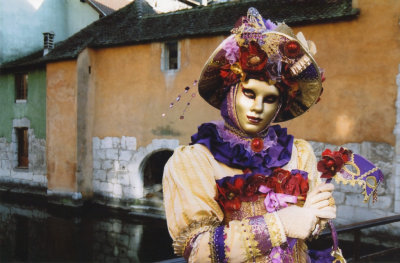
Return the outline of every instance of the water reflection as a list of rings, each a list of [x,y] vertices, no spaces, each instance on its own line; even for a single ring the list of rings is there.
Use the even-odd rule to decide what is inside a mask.
[[[20,261],[24,262],[41,261],[96,262],[153,262],[174,257],[165,221],[156,219],[137,218],[120,212],[111,212],[102,208],[87,205],[78,211],[65,208],[53,207],[48,206],[44,201],[35,204],[6,199],[2,196],[0,203],[0,262]]]

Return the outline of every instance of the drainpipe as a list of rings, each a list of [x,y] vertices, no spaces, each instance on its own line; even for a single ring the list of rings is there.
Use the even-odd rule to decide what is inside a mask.
[[[54,47],[54,39],[55,33],[51,31],[52,32],[45,32],[43,33],[44,39],[44,43],[43,56],[47,55]]]

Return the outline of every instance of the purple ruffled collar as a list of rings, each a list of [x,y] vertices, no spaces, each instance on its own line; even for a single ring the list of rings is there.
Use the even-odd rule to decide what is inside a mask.
[[[252,140],[248,139],[247,140],[231,131],[225,127],[223,122],[213,122],[216,126],[218,134],[222,139],[224,141],[229,143],[231,147],[234,147],[235,145],[242,144],[245,150],[251,154],[253,157],[256,153],[251,148],[251,141]],[[270,147],[275,146],[278,144],[278,137],[275,132],[275,129],[268,129],[267,133],[263,136],[264,145],[263,149],[264,150],[259,153],[264,157],[267,153],[267,151]]]
[[[223,122],[203,123],[198,129],[198,132],[191,137],[192,141],[191,144],[202,144],[208,148],[216,160],[234,168],[238,168],[243,170],[247,168],[251,169],[253,173],[259,173],[269,175],[275,167],[281,167],[287,164],[291,158],[293,142],[293,136],[287,134],[287,128],[282,128],[278,125],[270,126],[264,138],[264,149],[258,153],[251,150],[251,140],[240,136],[234,133],[225,127]]]

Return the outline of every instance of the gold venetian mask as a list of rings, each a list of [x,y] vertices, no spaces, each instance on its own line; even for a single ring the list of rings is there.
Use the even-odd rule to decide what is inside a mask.
[[[255,136],[266,128],[270,124],[278,109],[279,105],[279,90],[273,85],[268,84],[267,82],[254,79],[250,79],[244,82],[240,82],[238,85],[235,103],[237,118],[240,126],[243,131],[252,136]]]

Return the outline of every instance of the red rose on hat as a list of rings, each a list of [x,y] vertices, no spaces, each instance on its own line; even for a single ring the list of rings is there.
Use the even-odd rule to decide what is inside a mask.
[[[248,47],[241,46],[240,49],[240,55],[239,57],[240,65],[243,71],[248,72],[253,72],[264,71],[268,60],[267,54],[260,47],[257,42],[251,41],[248,46]]]

